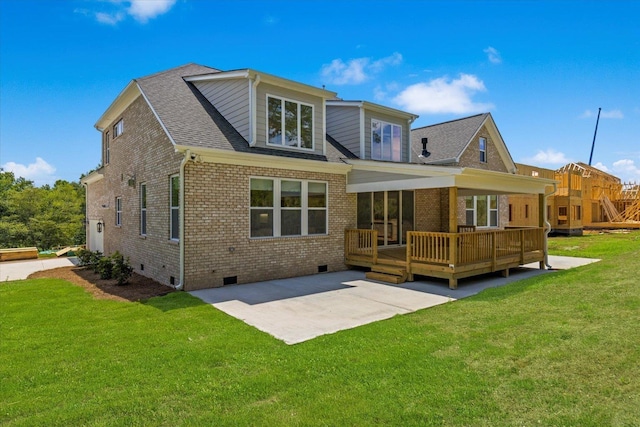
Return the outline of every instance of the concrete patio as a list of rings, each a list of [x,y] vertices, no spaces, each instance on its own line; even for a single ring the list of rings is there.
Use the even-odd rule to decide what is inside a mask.
[[[553,270],[539,270],[537,263],[512,270],[509,278],[492,275],[482,276],[462,281],[458,290],[447,289],[446,281],[418,281],[395,285],[365,279],[364,272],[351,270],[342,272],[319,274],[309,276],[194,291],[190,293],[220,310],[245,322],[289,344],[295,344],[323,335],[328,334],[449,302],[476,294],[487,288],[502,286],[515,281],[543,274],[550,274]],[[595,259],[551,256],[549,260],[554,270],[577,267],[599,261]]]

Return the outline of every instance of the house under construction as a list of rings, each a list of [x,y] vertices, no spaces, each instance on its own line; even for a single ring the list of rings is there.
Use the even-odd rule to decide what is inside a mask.
[[[584,163],[570,163],[555,171],[517,163],[519,174],[555,179],[558,183],[556,192],[552,196],[547,198],[546,214],[551,225],[552,234],[581,235],[584,229],[640,228],[640,183],[623,183],[619,178]],[[523,195],[509,197],[510,226],[533,226],[538,224],[537,219],[540,212],[539,204],[529,196]]]

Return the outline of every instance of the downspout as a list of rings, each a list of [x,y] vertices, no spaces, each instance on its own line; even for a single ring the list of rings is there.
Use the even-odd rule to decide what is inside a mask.
[[[85,249],[90,250],[89,245],[89,233],[90,231],[88,213],[88,185],[86,182],[82,184],[85,189]]]
[[[552,267],[549,263],[548,256],[548,236],[551,230],[551,225],[547,213],[547,201],[548,197],[556,193],[557,191],[557,183],[555,180],[553,184],[554,188],[552,192],[548,194],[545,193],[543,200],[544,200],[544,214],[546,230],[545,229],[544,250],[544,262],[547,269],[552,269]]]
[[[250,112],[249,116],[250,124],[250,135],[249,146],[255,146],[257,140],[256,136],[257,130],[257,118],[256,116],[257,112],[256,103],[257,91],[257,87],[260,82],[261,78],[259,74],[258,73],[250,84],[249,89],[250,89],[249,98],[250,105],[249,106]]]
[[[185,178],[184,180],[186,163],[191,160],[191,151],[187,149],[181,162],[179,176],[180,185],[179,202],[179,283],[173,287],[177,290],[183,290],[184,286],[185,244],[184,238],[185,232],[184,224],[185,224],[184,212],[185,196]]]

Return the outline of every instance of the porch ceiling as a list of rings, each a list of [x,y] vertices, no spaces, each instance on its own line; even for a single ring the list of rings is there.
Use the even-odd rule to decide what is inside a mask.
[[[352,170],[347,175],[347,192],[352,193],[378,191],[390,191],[457,187],[459,196],[497,194],[545,194],[550,192],[547,187],[552,187],[555,181],[548,179],[491,171],[469,168],[459,168],[433,167],[422,165],[417,168],[413,165],[399,164],[395,166],[385,162],[383,168],[377,168],[370,162],[362,162],[354,161]]]

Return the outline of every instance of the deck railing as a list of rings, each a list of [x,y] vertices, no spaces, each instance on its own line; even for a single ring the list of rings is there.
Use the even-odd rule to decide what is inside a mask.
[[[462,265],[494,259],[499,257],[518,256],[523,259],[526,252],[540,251],[544,250],[544,230],[539,228],[492,230],[462,233],[416,232],[407,232],[407,261],[451,265]]]
[[[378,255],[378,230],[358,229],[347,229],[345,232],[345,259],[357,259],[365,257],[370,258],[374,265],[377,261]]]

